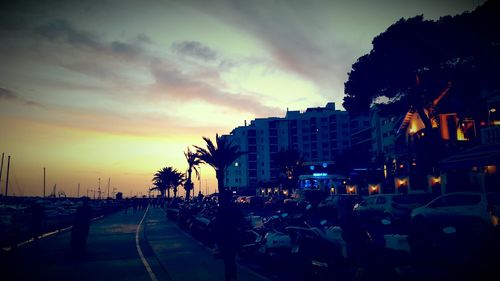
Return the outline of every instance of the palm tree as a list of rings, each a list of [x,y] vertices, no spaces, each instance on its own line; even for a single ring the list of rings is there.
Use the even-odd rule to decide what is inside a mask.
[[[181,173],[175,169],[174,169],[171,175],[170,182],[170,184],[173,190],[174,194],[174,198],[178,197],[177,196],[178,187],[181,185],[183,185],[185,181],[185,175],[182,173]]]
[[[170,172],[172,168],[170,167],[164,167],[156,172],[154,175],[153,179],[152,179],[154,187],[149,190],[159,190],[162,198],[165,197],[165,191],[169,190],[169,178]]]
[[[191,151],[188,146],[186,153],[185,151],[184,153],[185,157],[188,164],[187,174],[187,178],[184,186],[186,193],[186,201],[189,201],[190,195],[191,190],[195,187],[191,179],[192,175],[193,170],[194,171],[197,179],[201,178],[200,177],[199,172],[197,168],[201,162],[201,161],[198,157],[198,153]],[[194,193],[193,196],[194,198]]]
[[[174,198],[177,193],[177,187],[184,182],[184,175],[175,169],[171,167],[164,167],[156,172],[152,180],[155,187],[150,190],[158,190],[161,192],[161,196],[165,198],[165,190],[167,193],[167,198],[170,198],[170,189],[174,189]]]
[[[226,190],[224,184],[225,169],[234,162],[237,158],[246,152],[240,152],[238,146],[233,146],[231,141],[228,138],[220,136],[216,133],[215,145],[212,140],[207,137],[202,137],[206,143],[206,148],[195,146],[197,150],[196,152],[201,163],[205,163],[213,167],[216,173],[216,177],[218,182],[218,191],[220,195],[225,195]],[[225,204],[226,202],[221,201],[222,204]],[[222,198],[226,198],[226,196],[221,196]]]

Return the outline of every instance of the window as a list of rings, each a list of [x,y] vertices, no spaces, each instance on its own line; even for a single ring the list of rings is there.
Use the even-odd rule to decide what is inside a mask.
[[[385,204],[386,202],[386,198],[382,196],[378,196],[377,201],[376,199],[376,204]]]
[[[370,205],[374,205],[375,203],[376,198],[375,197],[371,197],[367,199],[362,203],[363,206]]]
[[[453,195],[444,196],[439,199],[438,199],[428,206],[435,208],[444,207],[464,206],[473,205],[474,205],[478,204],[481,200],[481,196],[480,195],[458,194],[451,194]]]

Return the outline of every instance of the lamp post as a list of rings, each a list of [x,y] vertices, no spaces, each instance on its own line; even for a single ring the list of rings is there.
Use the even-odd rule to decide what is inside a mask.
[[[496,112],[496,108],[489,108],[488,111],[488,126],[492,125],[491,124],[491,113],[495,113]]]

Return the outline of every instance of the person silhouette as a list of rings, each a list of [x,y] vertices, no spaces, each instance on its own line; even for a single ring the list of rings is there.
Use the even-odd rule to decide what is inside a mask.
[[[36,241],[37,241],[42,231],[42,224],[44,216],[44,209],[38,202],[34,201],[31,205],[31,215],[30,226],[31,234],[35,242]]]
[[[91,208],[88,202],[88,197],[82,197],[82,204],[77,210],[75,214],[73,226],[71,234],[71,247],[74,257],[79,258],[84,254],[86,245],[86,241],[88,236],[89,231],[92,212]]]
[[[221,199],[219,207],[216,214],[215,225],[216,242],[219,250],[220,256],[223,260],[225,268],[225,281],[233,281],[237,280],[236,256],[239,245],[239,228],[242,222],[243,216],[241,210],[230,201],[231,193],[225,192],[221,194]]]

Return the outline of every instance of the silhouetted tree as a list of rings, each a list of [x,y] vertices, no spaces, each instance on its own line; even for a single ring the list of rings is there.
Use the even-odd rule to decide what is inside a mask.
[[[400,105],[391,109],[404,113],[411,107],[421,115],[426,127],[430,124],[421,110],[427,107],[451,84],[450,92],[446,98],[447,102],[441,104],[442,110],[456,112],[461,116],[469,116],[479,120],[486,113],[481,102],[481,92],[499,91],[500,80],[496,77],[497,67],[500,63],[500,33],[497,28],[500,23],[500,1],[489,1],[474,11],[452,17],[448,16],[436,21],[424,20],[422,15],[407,19],[401,19],[373,40],[373,48],[370,53],[361,57],[353,64],[345,89],[344,107],[352,113],[366,113],[373,102],[380,97],[385,97],[390,102]],[[416,74],[420,78],[419,83],[415,83]]]
[[[279,181],[285,188],[290,189],[296,186],[297,181],[299,176],[301,172],[301,168],[304,161],[303,157],[299,151],[290,147],[286,148],[287,149],[282,149],[276,153],[275,159],[279,169]]]
[[[162,199],[163,197],[164,199],[166,191],[169,187],[169,177],[168,179],[170,167],[164,167],[156,172],[154,175],[153,179],[152,179],[154,187],[149,190],[156,190],[160,191]]]
[[[177,197],[178,187],[184,184],[185,180],[185,175],[182,173],[181,173],[175,169],[174,168],[172,175],[171,173],[170,183],[174,194],[174,198],[176,198]]]
[[[218,191],[222,196],[226,191],[224,184],[225,169],[230,165],[240,156],[244,154],[244,152],[240,152],[238,146],[233,146],[231,141],[228,138],[220,136],[216,133],[215,143],[207,137],[202,137],[206,143],[206,148],[195,146],[197,150],[198,158],[201,162],[201,163],[205,163],[213,167],[216,173],[216,177],[218,182]],[[227,198],[225,195],[220,198]],[[228,203],[222,201],[221,204]]]
[[[192,177],[192,173],[194,170],[197,180],[200,177],[199,172],[197,168],[201,162],[201,161],[196,153],[196,152],[191,151],[188,146],[186,153],[185,151],[184,153],[185,157],[188,164],[187,174],[187,178],[185,183],[184,186],[186,193],[186,201],[189,201],[190,195],[191,190],[195,187],[191,179]]]
[[[184,179],[184,175],[172,167],[164,167],[155,173],[153,178],[153,182],[154,186],[151,190],[159,190],[161,194],[161,197],[165,197],[165,192],[167,193],[167,197],[170,198],[170,189],[173,189],[175,198],[177,194],[177,187],[183,183]]]

